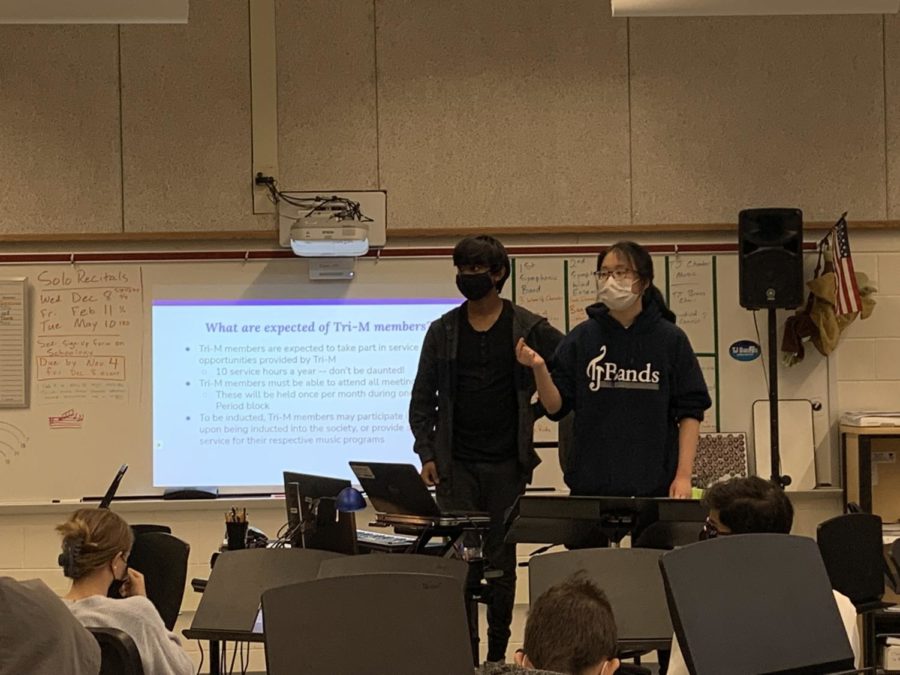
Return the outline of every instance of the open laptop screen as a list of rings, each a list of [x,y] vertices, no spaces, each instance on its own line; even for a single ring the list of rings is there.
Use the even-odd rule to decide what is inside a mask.
[[[379,513],[404,514],[429,517],[440,517],[441,513],[434,499],[423,482],[417,469],[410,464],[369,462],[350,462],[350,466],[363,487],[370,502]]]

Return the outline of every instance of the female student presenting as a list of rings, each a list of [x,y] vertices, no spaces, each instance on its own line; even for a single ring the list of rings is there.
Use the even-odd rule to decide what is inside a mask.
[[[64,523],[56,528],[63,538],[60,563],[66,576],[72,579],[72,588],[63,599],[76,618],[85,626],[118,628],[129,634],[134,641],[140,654],[145,675],[190,675],[195,671],[192,661],[182,648],[178,637],[166,628],[156,608],[146,597],[143,575],[127,566],[127,561],[133,542],[131,527],[119,516],[109,509],[79,509]],[[123,581],[122,591],[123,599],[105,597],[113,580]]]
[[[541,401],[552,418],[557,419],[575,409],[575,446],[566,462],[565,481],[574,495],[690,497],[693,464],[703,413],[712,404],[699,365],[685,333],[674,324],[675,316],[666,306],[659,289],[653,285],[653,265],[648,251],[634,242],[620,242],[598,255],[596,276],[599,302],[587,308],[588,319],[574,328],[560,344],[554,357],[552,375],[542,357],[520,340],[516,350],[519,362],[532,368]]]

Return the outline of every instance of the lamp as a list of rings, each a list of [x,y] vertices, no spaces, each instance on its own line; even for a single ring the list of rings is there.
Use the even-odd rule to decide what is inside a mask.
[[[336,507],[337,511],[346,513],[360,511],[366,507],[366,503],[365,499],[360,491],[352,487],[346,487],[339,492],[336,498]]]

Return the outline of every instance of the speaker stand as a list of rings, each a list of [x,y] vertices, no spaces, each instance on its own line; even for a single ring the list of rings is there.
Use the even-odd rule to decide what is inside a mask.
[[[783,489],[792,483],[790,476],[781,474],[779,439],[778,381],[778,355],[777,336],[776,309],[771,307],[768,310],[768,341],[769,381],[770,444],[771,464],[771,481]]]

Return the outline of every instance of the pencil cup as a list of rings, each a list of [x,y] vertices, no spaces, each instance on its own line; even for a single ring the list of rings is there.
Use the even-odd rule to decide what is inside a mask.
[[[228,550],[246,549],[248,526],[247,520],[242,522],[226,522],[226,530],[227,546]]]

